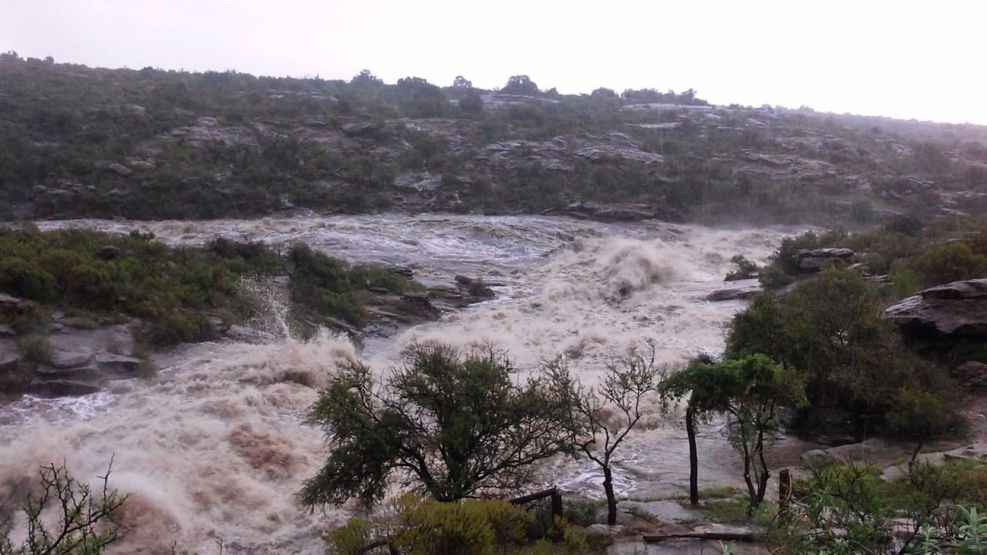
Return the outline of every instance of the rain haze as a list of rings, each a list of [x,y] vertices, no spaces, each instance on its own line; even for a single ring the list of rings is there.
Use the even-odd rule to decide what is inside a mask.
[[[384,1],[130,0],[77,1],[73,0],[1,1],[0,48],[35,57],[53,56],[57,61],[111,67],[241,71],[250,73],[347,79],[367,68],[389,83],[411,74],[444,86],[461,74],[483,88],[501,87],[510,75],[527,74],[544,89],[555,87],[562,93],[588,92],[601,86],[620,91],[626,88],[693,89],[715,104],[806,106],[822,111],[961,123],[987,123],[985,78],[978,59],[985,47],[981,26],[987,18],[987,5],[977,2],[673,2],[538,2],[507,0],[496,2]]]

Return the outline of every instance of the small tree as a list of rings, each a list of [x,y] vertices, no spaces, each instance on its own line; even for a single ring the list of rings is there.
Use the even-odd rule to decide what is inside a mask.
[[[700,355],[691,361],[686,369],[674,373],[662,382],[661,394],[671,399],[682,399],[688,396],[685,414],[685,423],[689,446],[690,476],[690,504],[697,505],[699,500],[698,487],[698,456],[696,438],[698,422],[707,418],[714,412],[725,412],[727,400],[719,391],[721,385],[718,381],[720,377],[718,370],[713,367],[715,361],[707,355]]]
[[[778,408],[783,407],[801,407],[807,403],[803,383],[797,374],[776,363],[765,355],[756,354],[737,359],[728,359],[714,366],[725,386],[721,393],[726,393],[727,410],[735,419],[730,428],[731,441],[744,459],[744,477],[750,499],[748,514],[752,513],[763,500],[770,474],[764,451],[766,442],[771,441],[778,426]]]
[[[311,409],[310,421],[325,428],[330,453],[322,469],[305,483],[298,497],[305,505],[338,504],[356,496],[369,507],[382,499],[393,475],[405,479],[405,484],[445,502],[473,496],[483,490],[517,491],[526,485],[534,463],[568,449],[567,415],[541,379],[533,378],[521,385],[515,382],[512,362],[489,347],[460,351],[451,347],[414,345],[407,351],[405,367],[393,371],[384,385],[375,385],[369,368],[357,362],[341,370]]]
[[[604,477],[603,485],[608,505],[608,525],[615,525],[617,515],[617,502],[613,487],[613,454],[642,417],[641,403],[649,394],[656,393],[662,373],[661,368],[655,365],[655,351],[652,345],[648,356],[636,351],[607,365],[607,371],[598,387],[588,389],[576,378],[572,376],[564,358],[558,358],[548,364],[546,369],[558,399],[555,403],[568,408],[568,425],[573,445],[603,469]],[[612,418],[613,410],[619,411],[616,421]],[[600,435],[604,436],[602,444],[596,443]]]
[[[715,411],[725,411],[733,417],[729,430],[731,442],[743,457],[745,481],[750,499],[749,514],[763,501],[770,473],[764,450],[766,443],[770,442],[778,426],[778,408],[783,407],[801,407],[806,403],[803,383],[796,373],[786,369],[763,354],[754,354],[715,363],[706,357],[695,360],[685,369],[669,377],[662,387],[662,392],[675,399],[690,395],[686,418],[690,444],[690,499],[693,504],[698,503],[697,470],[694,418]]]

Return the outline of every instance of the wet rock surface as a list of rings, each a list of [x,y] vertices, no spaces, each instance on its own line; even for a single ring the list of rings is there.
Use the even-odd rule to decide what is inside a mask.
[[[79,327],[64,323],[71,318],[56,314],[57,318],[49,333],[37,335],[32,340],[44,346],[43,351],[29,355],[15,337],[0,338],[0,393],[16,396],[25,393],[49,397],[87,395],[102,389],[110,379],[135,377],[142,360],[132,355],[134,346],[133,326],[123,324],[100,326],[90,321]]]
[[[739,300],[750,299],[762,291],[762,289],[757,279],[750,279],[748,280],[738,280],[733,282],[728,286],[714,291],[706,296],[706,300],[713,302],[717,302],[731,300]]]
[[[852,249],[844,248],[820,248],[822,249],[801,250],[797,253],[799,270],[806,273],[817,272],[828,262],[832,260],[840,260],[847,262],[852,259],[855,253]]]
[[[953,282],[924,290],[886,309],[883,314],[884,318],[901,326],[907,331],[918,333],[929,333],[948,336],[958,336],[978,338],[987,338],[987,278]]]

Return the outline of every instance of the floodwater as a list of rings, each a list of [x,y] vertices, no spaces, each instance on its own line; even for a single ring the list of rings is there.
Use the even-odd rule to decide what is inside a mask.
[[[741,301],[709,302],[702,298],[720,286],[734,253],[762,261],[793,228],[721,229],[659,223],[609,224],[550,217],[417,216],[381,215],[376,216],[175,222],[70,221],[38,223],[42,229],[76,226],[123,233],[139,228],[170,244],[200,244],[218,236],[281,245],[301,240],[330,255],[358,262],[378,262],[411,267],[420,279],[446,281],[458,274],[481,277],[495,285],[498,298],[445,316],[440,320],[367,341],[359,349],[347,339],[323,332],[306,342],[287,336],[280,325],[268,330],[279,339],[269,344],[208,343],[186,346],[157,356],[160,372],[152,381],[123,380],[104,392],[80,398],[48,400],[26,397],[0,409],[0,497],[29,481],[40,464],[64,460],[77,478],[95,481],[113,457],[112,486],[129,495],[123,522],[131,531],[114,550],[123,553],[191,552],[202,553],[323,552],[319,531],[346,518],[344,509],[308,513],[293,500],[301,482],[315,471],[326,454],[321,431],[304,424],[305,411],[340,363],[361,358],[381,373],[399,362],[401,348],[414,341],[443,341],[465,346],[486,341],[507,352],[523,372],[536,372],[540,362],[564,354],[579,377],[592,385],[610,358],[653,341],[659,363],[672,366],[701,351],[720,352],[726,323],[744,305]],[[649,499],[684,494],[688,477],[686,440],[678,413],[662,414],[656,404],[617,454],[616,478],[619,494]],[[699,439],[702,486],[742,485],[737,458],[723,436],[721,423],[705,427]],[[586,461],[559,460],[545,463],[540,479],[585,495],[600,495],[600,474]],[[788,464],[806,447],[795,439],[785,438],[775,447],[778,464]]]

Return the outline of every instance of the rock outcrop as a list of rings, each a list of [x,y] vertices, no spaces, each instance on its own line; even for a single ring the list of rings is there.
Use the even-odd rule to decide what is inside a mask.
[[[712,302],[717,302],[731,300],[738,300],[749,299],[761,292],[761,288],[757,279],[750,279],[746,280],[739,280],[732,282],[731,286],[722,288],[714,291],[706,296],[705,299]]]
[[[27,357],[15,338],[0,338],[0,393],[18,395],[26,393],[49,397],[84,395],[99,391],[109,380],[134,377],[143,361],[133,356],[133,336],[131,328],[126,325],[95,326],[80,319],[60,316],[51,327],[53,333],[43,336],[48,353],[37,353]]]
[[[981,338],[987,338],[987,278],[952,282],[927,289],[888,308],[883,312],[883,317],[901,326],[908,331],[930,333],[942,335]]]
[[[841,260],[848,263],[856,253],[850,248],[819,248],[821,249],[803,250],[798,251],[798,266],[800,271],[807,273],[819,271],[823,265],[831,260]]]

